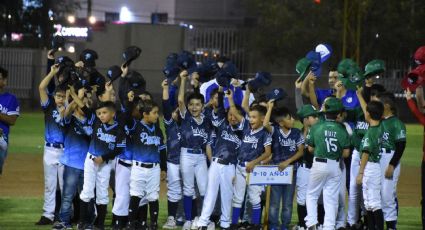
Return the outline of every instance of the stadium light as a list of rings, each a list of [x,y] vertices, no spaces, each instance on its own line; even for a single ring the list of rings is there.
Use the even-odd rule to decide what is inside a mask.
[[[67,17],[68,22],[72,24],[75,23],[76,18],[74,17],[76,16],[70,15]]]
[[[96,18],[94,16],[90,16],[89,19],[89,23],[91,24],[95,24],[96,22]]]
[[[121,6],[120,15],[120,21],[127,22],[133,21],[132,20],[133,17],[132,14],[127,7],[123,6],[122,8]]]

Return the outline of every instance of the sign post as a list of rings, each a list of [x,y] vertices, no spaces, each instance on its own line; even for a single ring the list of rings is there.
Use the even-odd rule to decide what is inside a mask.
[[[268,229],[268,219],[270,203],[270,199],[271,189],[270,185],[292,184],[293,172],[293,166],[291,165],[286,168],[282,171],[279,170],[277,165],[261,165],[255,167],[252,172],[248,175],[248,185],[266,185],[266,201],[264,213],[263,224],[264,222],[263,229]]]

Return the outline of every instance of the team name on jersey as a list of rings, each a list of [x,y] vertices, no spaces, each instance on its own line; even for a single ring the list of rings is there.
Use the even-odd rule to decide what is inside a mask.
[[[239,138],[238,139],[237,135],[231,134],[226,131],[223,131],[221,135],[221,138],[228,141],[235,143],[237,146],[238,147],[240,146],[241,142]]]
[[[192,128],[193,136],[204,137],[202,138],[207,139],[208,135],[204,129],[196,128]]]
[[[140,139],[141,143],[145,144],[146,145],[152,145],[159,146],[160,144],[160,137],[158,136],[148,136],[150,135],[146,132],[141,132],[140,135]]]
[[[358,121],[356,125],[356,129],[361,130],[367,130],[369,128],[369,124],[367,122],[363,121]]]
[[[279,142],[281,146],[286,146],[284,147],[290,146],[290,151],[295,151],[296,149],[296,141],[292,139],[287,139],[279,137]]]
[[[0,106],[0,112],[4,114],[8,114],[7,113],[9,109],[10,108],[6,108],[8,107],[2,105],[1,103]],[[16,109],[17,112],[19,112],[19,105]]]
[[[328,137],[336,137],[337,133],[335,131],[331,131],[325,130],[325,136]]]
[[[114,143],[116,140],[116,136],[111,134],[104,133],[102,129],[103,128],[98,128],[97,133],[97,135],[96,133],[98,139],[102,141],[110,143]]]
[[[62,118],[59,112],[60,111],[54,110],[52,112],[52,116],[55,122],[57,123],[61,123]]]
[[[254,136],[244,136],[243,142],[245,143],[249,143],[252,144],[252,148],[255,149],[257,148],[258,140],[259,139]]]

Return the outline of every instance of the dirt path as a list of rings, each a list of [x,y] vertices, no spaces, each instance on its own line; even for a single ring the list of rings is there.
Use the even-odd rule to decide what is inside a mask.
[[[0,197],[10,196],[13,197],[43,197],[43,178],[42,155],[28,154],[9,154],[3,172],[4,172],[2,176],[0,176]],[[420,168],[416,167],[403,167],[400,180],[399,179],[398,192],[399,202],[401,206],[419,206],[420,196]],[[161,185],[161,197],[166,198],[166,186],[163,182]]]

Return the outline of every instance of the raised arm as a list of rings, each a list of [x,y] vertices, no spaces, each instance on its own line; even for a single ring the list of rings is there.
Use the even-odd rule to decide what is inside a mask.
[[[317,98],[316,92],[315,90],[315,86],[316,76],[314,76],[313,72],[310,72],[307,78],[309,82],[308,86],[309,88],[309,98],[310,102],[315,108],[319,108],[319,104]]]
[[[271,100],[267,102],[267,111],[263,122],[263,126],[266,128],[269,133],[273,132],[272,131],[272,127],[270,123],[271,115],[273,110],[274,104],[274,100]]]
[[[242,108],[247,115],[249,112],[249,100],[251,92],[250,88],[247,83],[246,88],[241,105]]]
[[[178,105],[180,112],[180,114],[184,114],[186,113],[185,96],[185,86],[188,75],[188,72],[185,70],[183,70],[180,74],[181,81],[180,84],[178,98]]]
[[[229,106],[229,112],[233,114],[238,121],[239,122],[241,122],[242,121],[244,117],[238,112],[236,106],[234,102],[233,96],[233,92],[232,90],[228,90],[226,94],[227,100],[228,98]]]
[[[40,100],[42,104],[46,103],[48,100],[48,95],[47,88],[49,84],[53,77],[57,74],[59,70],[59,66],[56,64],[52,66],[50,71],[49,74],[47,74],[41,82],[40,81],[39,88]]]
[[[304,105],[301,91],[302,83],[302,82],[299,77],[295,82],[295,99],[296,109],[298,110]]]
[[[410,90],[407,89],[405,93],[406,95],[407,103],[409,107],[409,108],[415,116],[418,121],[423,125],[425,126],[425,116],[418,108],[415,102],[412,97]]]
[[[364,98],[363,97],[362,92],[362,88],[360,87],[358,87],[356,91],[356,94],[359,100],[361,108],[362,108],[363,114],[366,114],[366,110],[367,104]],[[366,120],[366,117],[365,118]]]

